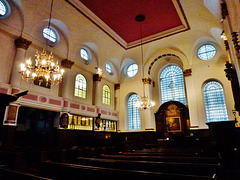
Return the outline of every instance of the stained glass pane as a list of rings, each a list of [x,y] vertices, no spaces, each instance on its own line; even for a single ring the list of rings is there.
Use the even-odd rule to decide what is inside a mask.
[[[182,69],[179,67],[175,65],[170,65],[163,70],[160,77],[161,90],[161,94],[162,102],[163,103],[167,102],[171,100],[178,101],[186,105],[185,91],[184,84]]]
[[[221,84],[215,81],[210,81],[212,82],[208,82],[204,87],[204,97],[206,110],[207,120],[208,122],[221,121],[227,121],[228,119],[227,111],[225,101],[225,99],[222,86],[221,85]]]
[[[141,129],[140,110],[135,107],[136,104],[139,100],[139,96],[136,94],[134,94],[130,96],[128,100],[128,128],[131,130],[136,130]]]

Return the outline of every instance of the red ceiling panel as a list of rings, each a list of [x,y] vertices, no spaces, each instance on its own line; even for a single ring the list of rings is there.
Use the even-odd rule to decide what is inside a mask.
[[[172,0],[78,0],[81,2],[97,16],[123,39],[128,43],[130,43],[141,38],[140,31],[140,26],[139,22],[136,22],[135,19],[136,15],[140,14],[144,14],[146,18],[144,22],[142,22],[142,36],[147,37],[166,30],[183,25],[174,6]]]

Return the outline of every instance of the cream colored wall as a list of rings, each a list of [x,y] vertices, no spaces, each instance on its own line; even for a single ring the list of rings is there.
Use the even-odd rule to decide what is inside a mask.
[[[114,84],[119,83],[119,62],[122,57],[123,48],[119,46],[116,42],[68,3],[64,0],[54,1],[51,24],[58,32],[60,36],[60,41],[57,45],[52,47],[46,46],[45,38],[42,35],[43,28],[48,25],[49,12],[51,1],[45,0],[41,1],[21,0],[16,0],[12,1],[8,1],[11,7],[12,14],[6,19],[0,20],[0,38],[2,43],[0,45],[0,52],[1,58],[0,63],[1,67],[0,76],[0,84],[3,91],[7,90],[10,94],[12,90],[18,89],[19,91],[28,90],[30,94],[38,97],[36,101],[27,100],[22,98],[18,100],[19,105],[23,105],[38,108],[40,108],[62,112],[66,111],[77,114],[96,116],[99,111],[103,110],[108,113],[101,116],[104,118],[118,120],[117,112],[115,108],[114,93]],[[50,89],[45,88],[28,83],[20,78],[20,76],[15,77],[19,82],[19,86],[12,86],[10,82],[12,74],[12,68],[15,60],[16,48],[13,41],[21,36],[32,42],[25,55],[24,59],[34,56],[37,49],[40,53],[45,47],[49,52],[52,51],[55,59],[60,63],[63,59],[69,59],[75,63],[70,70],[65,70],[67,71],[71,87],[62,87],[62,85],[54,86]],[[99,107],[93,105],[94,94],[93,93],[93,76],[96,72],[96,67],[103,68],[103,78],[101,82],[101,88],[106,83],[111,89],[111,97],[112,101],[111,105],[102,105]],[[87,78],[87,99],[75,97],[74,94],[75,76],[80,73]],[[80,48],[87,47],[90,51],[92,55],[91,63],[87,64],[80,58]],[[104,68],[109,61],[113,67],[114,72],[111,76]],[[49,104],[50,99],[58,100],[62,104],[59,106]],[[65,102],[74,104],[80,108],[76,109],[69,107],[64,107]],[[48,101],[45,103],[40,102],[40,97],[45,97]],[[102,88],[97,93],[102,94]],[[63,93],[66,97],[62,97]],[[90,107],[90,111],[86,110]]]
[[[219,21],[219,17],[214,16],[204,4],[204,1],[182,0],[181,3],[188,22],[191,29],[187,31],[156,41],[143,45],[144,55],[144,74],[146,78],[148,76],[147,72],[150,65],[155,59],[164,54],[174,54],[180,58],[170,56],[168,57],[159,59],[153,66],[151,70],[150,78],[155,81],[156,87],[153,87],[151,92],[149,92],[156,104],[156,106],[149,112],[141,112],[141,115],[147,113],[149,116],[141,116],[142,130],[150,129],[145,125],[150,123],[155,130],[155,122],[154,113],[157,111],[161,104],[159,81],[159,76],[163,68],[170,63],[178,64],[183,70],[188,69],[192,69],[192,75],[188,77],[184,77],[186,92],[187,103],[190,113],[190,120],[192,129],[203,129],[208,128],[206,118],[203,94],[203,86],[206,81],[211,80],[216,80],[222,84],[224,91],[225,98],[229,120],[233,120],[234,118],[232,112],[234,105],[233,97],[230,83],[225,76],[225,63],[228,59],[228,53],[225,51],[222,39],[220,37],[222,30],[222,26]],[[139,72],[132,78],[128,78],[121,72],[121,85],[120,96],[122,97],[121,101],[119,119],[120,117],[120,129],[123,131],[128,131],[127,126],[127,115],[126,100],[131,93],[136,93],[141,97],[143,92],[141,80],[142,76],[141,72]],[[207,61],[200,60],[197,56],[197,51],[199,47],[206,43],[211,43],[216,47],[217,51],[216,55],[211,60]],[[141,69],[140,51],[138,48],[134,48],[125,53],[127,57],[132,59],[139,65],[139,69]],[[126,119],[123,122],[122,119]]]
[[[143,96],[141,51],[140,47],[137,47],[125,50],[109,36],[64,0],[54,1],[52,17],[52,24],[58,31],[60,35],[60,43],[54,47],[47,47],[47,50],[52,51],[57,60],[69,59],[75,63],[71,69],[66,71],[68,74],[70,87],[63,87],[59,85],[49,89],[29,84],[19,78],[20,83],[19,87],[15,87],[10,84],[12,69],[15,59],[16,49],[13,41],[21,35],[32,42],[29,48],[26,52],[26,57],[33,57],[37,49],[40,51],[46,47],[45,40],[42,35],[42,30],[48,23],[50,5],[50,1],[46,0],[39,1],[23,0],[9,1],[12,9],[12,13],[10,17],[6,19],[0,20],[0,38],[2,43],[0,43],[0,63],[1,67],[0,76],[0,87],[11,93],[11,89],[16,88],[22,90],[27,90],[39,98],[42,96],[55,99],[61,101],[61,106],[50,105],[50,104],[21,99],[17,102],[21,105],[58,111],[61,112],[65,111],[77,114],[96,116],[97,112],[105,109],[109,112],[101,117],[119,121],[119,131],[128,131],[128,122],[127,99],[133,93],[137,93],[139,96]],[[141,112],[141,131],[155,129],[155,119],[154,114],[161,105],[161,98],[159,94],[159,76],[163,67],[170,63],[177,63],[183,70],[192,68],[192,75],[184,78],[186,89],[187,102],[190,112],[190,119],[192,127],[197,128],[207,128],[205,110],[202,89],[205,82],[210,79],[218,80],[223,86],[224,90],[229,119],[233,119],[232,111],[234,104],[230,83],[226,78],[224,73],[225,63],[229,56],[224,49],[224,45],[220,35],[222,31],[222,25],[219,21],[219,12],[211,13],[210,8],[206,8],[203,0],[179,0],[182,6],[190,27],[190,30],[148,43],[143,46],[144,54],[144,76],[148,77],[148,69],[154,59],[164,54],[174,54],[175,56],[159,59],[153,66],[149,77],[155,81],[156,86],[149,89],[147,93],[156,102],[156,106],[150,111]],[[96,95],[93,92],[93,76],[96,72],[96,67],[103,68],[103,78],[100,83],[98,93],[102,96],[102,88],[105,83],[111,88],[111,97],[112,101],[111,105],[105,105],[101,103],[99,106],[93,105],[93,101]],[[87,78],[87,99],[78,98],[74,96],[74,84],[76,75],[80,73]],[[206,42],[211,43],[217,48],[217,54],[212,60],[206,61],[200,60],[197,56],[197,49]],[[125,72],[126,66],[135,61],[139,67],[138,73],[132,78],[126,77]],[[86,47],[92,52],[92,60],[89,64],[85,64],[81,58],[79,52],[82,47]],[[114,72],[111,76],[104,68],[109,61],[113,67]],[[79,106],[79,109],[64,107],[65,102],[72,103]],[[120,90],[114,91],[114,85],[120,83]],[[88,112],[83,107],[93,108],[95,112]],[[117,113],[117,116],[111,116]]]

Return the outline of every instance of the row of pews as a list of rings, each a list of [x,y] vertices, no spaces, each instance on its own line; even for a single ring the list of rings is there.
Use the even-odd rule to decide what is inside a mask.
[[[112,179],[121,180],[125,178],[130,179],[130,178],[157,179],[191,180],[219,179],[218,176],[221,172],[221,160],[218,154],[209,152],[207,153],[193,149],[166,148],[162,149],[156,148],[149,149],[137,150],[129,152],[122,152],[111,154],[102,154],[95,156],[77,156],[68,162],[46,161],[42,163],[39,171],[39,175],[45,177],[55,179],[97,179],[101,178],[106,179]]]

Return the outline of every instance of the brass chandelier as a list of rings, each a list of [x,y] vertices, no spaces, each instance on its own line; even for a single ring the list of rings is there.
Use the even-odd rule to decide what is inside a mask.
[[[20,73],[21,77],[28,82],[36,84],[41,85],[46,82],[46,87],[55,85],[59,84],[62,80],[62,75],[63,77],[64,70],[59,67],[58,61],[54,61],[52,52],[48,53],[44,48],[43,50],[39,55],[38,51],[36,52],[34,62],[32,62],[31,58],[27,59],[26,62],[21,64],[21,68]],[[48,27],[47,27],[49,30],[51,23],[51,17],[53,4],[53,0],[52,0],[51,5],[49,21]],[[46,38],[46,46],[47,44],[48,38],[47,40]]]
[[[145,20],[145,16],[141,14],[135,17],[135,20],[138,22],[140,22],[140,28],[141,42],[140,47],[141,45],[141,54],[142,64],[142,68],[143,80],[142,78],[143,84],[143,96],[139,99],[141,100],[135,103],[135,107],[139,109],[143,109],[145,110],[151,108],[155,106],[155,102],[154,102],[145,95],[144,76],[144,69],[143,58],[143,54],[142,37],[142,31],[141,22]]]

